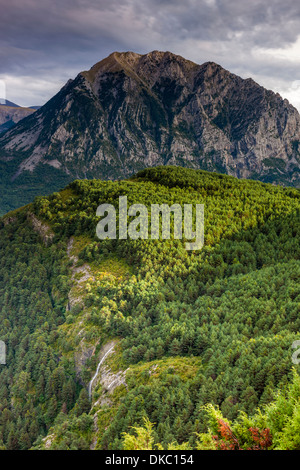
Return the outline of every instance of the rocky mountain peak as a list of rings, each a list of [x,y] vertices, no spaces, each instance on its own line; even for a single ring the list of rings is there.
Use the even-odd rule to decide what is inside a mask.
[[[295,108],[277,94],[264,88],[251,79],[243,79],[212,62],[197,64],[170,52],[153,51],[143,55],[130,52],[115,52],[96,64],[88,71],[81,72],[74,80],[69,80],[59,93],[40,109],[0,136],[0,159],[11,162],[10,177],[15,182],[23,172],[29,177],[37,171],[41,174],[48,174],[54,169],[69,179],[80,178],[115,178],[126,177],[145,167],[172,164],[221,172],[239,177],[257,179],[278,184],[300,185],[300,116]]]

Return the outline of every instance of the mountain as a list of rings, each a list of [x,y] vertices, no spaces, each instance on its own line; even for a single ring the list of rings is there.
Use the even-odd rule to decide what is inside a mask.
[[[8,100],[1,98],[0,99],[0,105],[2,105],[12,107],[18,107],[20,106]]]
[[[232,448],[253,449],[268,448],[299,449],[299,409],[300,389],[299,366],[293,371],[293,343],[299,339],[300,263],[300,193],[298,189],[238,179],[222,174],[169,166],[143,170],[126,181],[76,180],[62,190],[8,214],[0,219],[0,340],[6,344],[6,365],[0,363],[0,449],[88,449],[115,450],[135,448],[136,427],[145,427],[152,435],[154,444],[160,443],[164,449],[196,449],[200,433],[207,433],[205,441],[210,448]],[[205,204],[204,247],[198,251],[186,251],[184,239],[97,239],[96,228],[100,218],[95,215],[99,204],[108,203],[118,209],[120,196],[127,196],[128,204],[145,204],[150,215],[151,204]],[[234,443],[230,439],[228,419],[234,426]]]
[[[168,52],[154,51],[145,55],[140,55],[132,52],[120,53],[116,52],[66,83],[59,93],[41,108],[0,137],[0,165],[2,169],[2,187],[16,196],[20,193],[23,203],[29,202],[32,194],[45,193],[61,187],[61,181],[70,181],[76,178],[95,178],[115,179],[127,177],[146,166],[167,165],[180,165],[225,173],[242,178],[258,179],[272,183],[299,186],[300,154],[300,117],[298,111],[279,95],[260,86],[251,79],[242,79],[211,61],[200,65]],[[7,207],[8,202],[2,204],[2,210]],[[38,180],[39,188],[34,187]]]
[[[11,102],[4,100],[6,104],[2,104],[2,99],[0,102],[0,134],[4,132],[12,127],[21,120],[34,112],[34,109],[21,107]]]

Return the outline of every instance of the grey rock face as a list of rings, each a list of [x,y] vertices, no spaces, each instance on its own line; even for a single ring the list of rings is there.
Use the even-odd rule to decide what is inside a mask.
[[[13,177],[16,178],[25,171],[34,172],[38,166],[45,171],[50,166],[74,179],[95,177],[107,179],[127,177],[145,167],[160,165],[179,165],[227,173],[237,177],[259,179],[263,181],[300,186],[300,117],[298,111],[279,95],[260,86],[251,79],[242,79],[212,62],[199,65],[169,52],[154,51],[145,55],[131,53],[114,53],[65,85],[62,90],[43,107],[22,121],[0,138],[0,159],[17,158],[20,163]]]

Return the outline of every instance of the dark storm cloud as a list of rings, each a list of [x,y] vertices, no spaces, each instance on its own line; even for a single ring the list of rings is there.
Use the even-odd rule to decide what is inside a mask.
[[[296,0],[277,1],[247,0],[190,0],[186,1],[152,0],[9,0],[0,0],[0,78],[7,80],[7,89],[23,99],[24,105],[34,98],[45,101],[69,78],[81,70],[89,68],[96,62],[115,50],[132,50],[136,52],[145,53],[154,49],[170,50],[198,62],[214,60],[233,72],[263,80],[265,86],[277,82],[283,87],[300,78],[300,53],[298,58],[284,53],[297,41],[300,29],[300,3]],[[278,50],[284,51],[280,56]]]

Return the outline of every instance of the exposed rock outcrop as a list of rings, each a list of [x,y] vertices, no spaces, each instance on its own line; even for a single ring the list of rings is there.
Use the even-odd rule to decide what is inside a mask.
[[[54,233],[52,232],[51,228],[41,221],[32,213],[28,213],[28,216],[32,223],[33,228],[41,237],[45,245],[47,246],[52,243],[53,237],[54,237]]]
[[[70,80],[55,97],[0,138],[0,158],[13,158],[16,154],[21,161],[15,175],[16,179],[25,170],[33,173],[39,165],[39,171],[47,172],[50,167],[72,178],[113,178],[126,177],[145,167],[167,164],[180,165],[222,172],[239,177],[300,186],[300,117],[298,111],[279,95],[260,86],[251,79],[242,79],[212,62],[199,65],[169,52],[154,51],[145,55],[131,53],[114,53],[94,66],[88,71],[80,73],[75,80]]]

